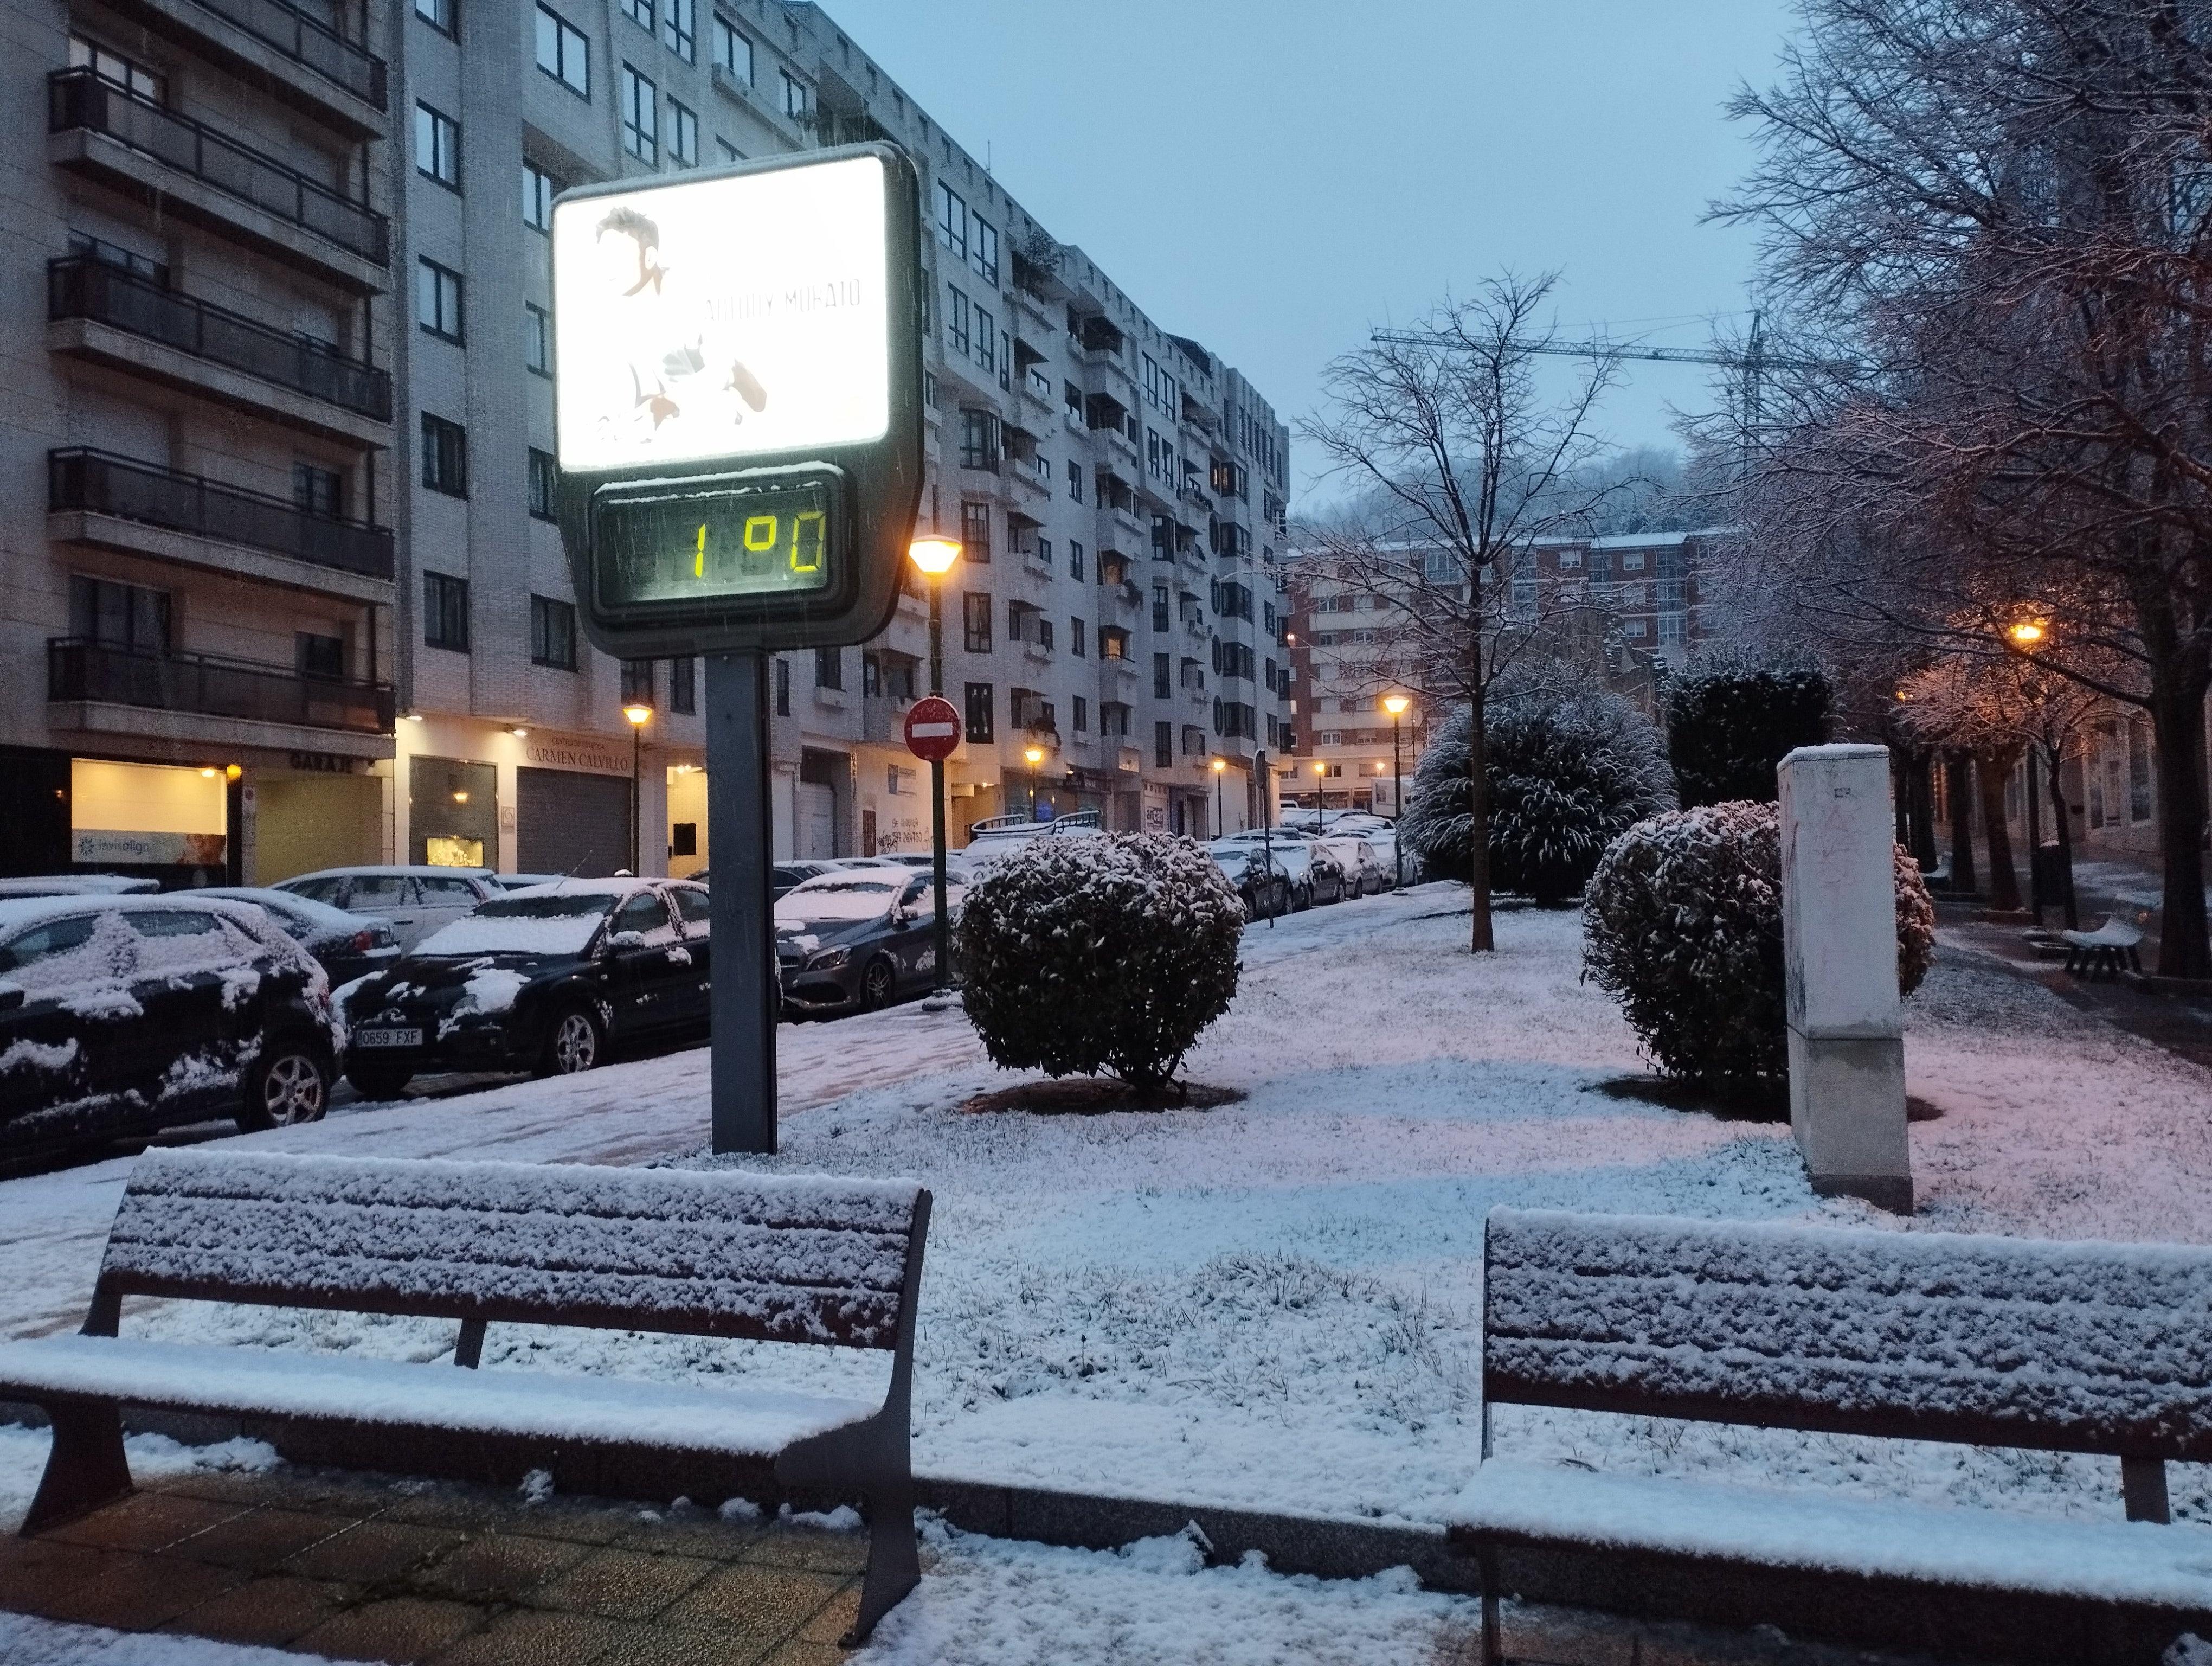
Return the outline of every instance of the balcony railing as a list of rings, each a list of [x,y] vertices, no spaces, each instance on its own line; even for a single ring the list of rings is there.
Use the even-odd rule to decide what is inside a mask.
[[[49,701],[97,702],[163,710],[364,733],[390,733],[393,728],[394,699],[391,685],[316,678],[274,667],[199,655],[160,654],[104,644],[81,637],[49,640]]]
[[[210,482],[202,477],[86,448],[66,448],[49,452],[49,509],[106,514],[175,531],[286,555],[313,564],[370,577],[389,580],[393,572],[393,546],[391,531],[367,524],[313,514],[283,500]]]
[[[194,0],[198,6],[220,15],[274,49],[357,96],[380,111],[387,107],[386,62],[349,41],[324,22],[280,0]]]
[[[102,79],[90,67],[55,71],[48,76],[50,132],[84,130],[97,132],[380,265],[389,265],[389,220],[289,167],[188,118],[176,114]]]
[[[79,319],[96,321],[382,422],[392,417],[392,395],[390,374],[215,306],[167,290],[147,278],[88,257],[70,257],[49,262],[49,319],[55,320]]]

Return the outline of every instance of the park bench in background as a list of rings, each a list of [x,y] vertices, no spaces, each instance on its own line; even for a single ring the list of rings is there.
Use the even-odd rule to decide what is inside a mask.
[[[1455,1547],[1480,1559],[1490,1658],[1501,1591],[1546,1601],[1826,1634],[1854,1642],[2017,1659],[2153,1662],[2182,1629],[2212,1636],[2212,1535],[2196,1524],[2166,1525],[2166,1461],[2212,1461],[2212,1250],[1498,1210],[1487,1218],[1485,1260],[1483,1467],[1455,1505],[1449,1530]],[[2112,1522],[2095,1523],[1491,1461],[1493,1407],[1510,1404],[2116,1457],[2121,1481]]]
[[[2161,907],[2158,901],[2140,897],[2118,895],[2106,918],[2094,931],[2062,931],[2058,936],[2068,950],[2064,970],[2077,976],[2094,977],[2100,969],[2116,976],[2121,970],[2142,970],[2137,950]]]
[[[908,1437],[916,1298],[932,1199],[918,1184],[724,1172],[152,1151],[135,1165],[112,1225],[82,1335],[0,1344],[0,1394],[41,1403],[53,1422],[53,1450],[22,1530],[31,1535],[131,1491],[121,1438],[120,1406],[221,1413],[373,1429],[390,1456],[383,1467],[407,1473],[411,1441],[526,1448],[567,1487],[564,1464],[590,1462],[592,1449],[652,1447],[681,1462],[736,1457],[773,1460],[779,1483],[865,1497],[872,1535],[855,1636],[861,1636],[918,1581]],[[890,1350],[890,1384],[882,1403],[778,1389],[712,1388],[606,1377],[390,1362],[329,1354],[120,1338],[118,1321],[126,1295],[419,1316],[458,1321],[453,1363],[476,1367],[489,1323],[574,1326]]]

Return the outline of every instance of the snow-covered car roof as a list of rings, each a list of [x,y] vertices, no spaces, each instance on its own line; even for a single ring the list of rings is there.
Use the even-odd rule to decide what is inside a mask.
[[[628,897],[641,891],[653,891],[672,885],[687,885],[690,881],[649,878],[592,878],[589,879],[560,879],[546,884],[509,890],[499,901],[543,896],[604,896],[611,897]]]
[[[304,881],[325,879],[394,876],[417,877],[465,878],[497,885],[500,877],[491,870],[477,867],[461,867],[431,865],[347,865],[295,875],[282,881],[279,888],[287,888]]]
[[[153,894],[159,890],[157,880],[110,874],[22,876],[0,879],[0,898]]]
[[[90,910],[124,909],[133,910],[220,908],[234,918],[255,919],[259,916],[258,906],[232,897],[210,897],[203,893],[187,891],[153,895],[116,895],[99,894],[12,898],[0,898],[0,936],[51,918],[77,915]]]
[[[380,915],[347,911],[315,899],[271,887],[213,887],[191,892],[176,894],[181,897],[208,898],[247,903],[289,915],[322,930],[355,934],[376,921],[390,926],[390,921]]]

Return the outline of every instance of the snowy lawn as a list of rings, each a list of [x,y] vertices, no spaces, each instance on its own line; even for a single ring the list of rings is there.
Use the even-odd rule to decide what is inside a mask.
[[[1194,1079],[1245,1089],[1246,1101],[1212,1110],[1053,1116],[963,1114],[963,1100],[1012,1079],[988,1065],[959,1014],[917,1009],[783,1031],[786,1117],[775,1170],[919,1177],[938,1197],[923,1287],[916,1465],[932,1474],[1210,1503],[1435,1523],[1474,1468],[1481,1218],[1492,1204],[1888,1225],[1864,1206],[1813,1198],[1784,1128],[1683,1113],[1597,1090],[1642,1071],[1633,1038],[1603,994],[1579,982],[1579,916],[1526,911],[1500,915],[1498,955],[1469,957],[1461,895],[1441,886],[1310,914],[1248,933],[1242,993],[1189,1062]],[[1907,1009],[1911,1091],[1942,1114],[1911,1128],[1923,1228],[2212,1242],[2212,1079],[1954,947]],[[1498,1414],[1501,1453],[1635,1474],[1694,1473],[1931,1500],[2013,1502],[2036,1513],[2116,1517],[2117,1462],[1513,1409]],[[704,1162],[705,1057],[696,1053],[432,1104],[366,1110],[251,1143],[367,1154],[478,1154],[552,1160]],[[76,1322],[124,1164],[0,1185],[0,1236],[28,1276],[0,1305],[15,1335]],[[757,1379],[853,1391],[883,1365],[828,1351],[494,1328],[484,1360],[693,1378],[742,1371]],[[452,1346],[450,1325],[169,1304],[125,1322],[131,1331],[431,1359]],[[2201,1471],[2175,1467],[2179,1511],[2212,1517]]]

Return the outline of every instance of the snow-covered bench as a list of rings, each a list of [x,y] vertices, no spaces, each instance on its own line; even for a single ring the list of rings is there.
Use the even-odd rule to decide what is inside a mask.
[[[0,1343],[0,1395],[40,1402],[52,1418],[52,1452],[22,1530],[33,1534],[131,1492],[118,1407],[128,1405],[367,1426],[392,1435],[392,1468],[405,1467],[408,1432],[524,1440],[550,1455],[553,1470],[617,1446],[714,1459],[771,1458],[782,1485],[858,1492],[866,1502],[873,1535],[855,1635],[861,1636],[918,1581],[909,1458],[909,1410],[916,1301],[932,1196],[915,1183],[679,1170],[151,1151],[133,1168],[107,1241],[94,1296],[81,1335]],[[476,1366],[492,1322],[587,1327],[889,1350],[893,1357],[884,1402]],[[125,1339],[118,1335],[123,1298],[133,1295],[407,1316],[459,1322],[453,1365],[408,1365],[316,1353]]]
[[[2166,1640],[2212,1616],[2212,1533],[2168,1521],[2165,1462],[2212,1460],[2212,1251],[2200,1249],[1499,1209],[1486,1223],[1481,1468],[1455,1505],[1449,1529],[1455,1547],[1480,1559],[1488,1658],[1495,1659],[1501,1590],[1545,1600],[1848,1634],[1856,1642],[2080,1662],[2157,1657]],[[2118,1456],[2125,1521],[2090,1522],[1638,1475],[1492,1458],[1494,1408],[1509,1403],[1796,1430]]]
[[[2137,950],[2162,904],[2158,900],[2123,895],[2114,897],[2114,906],[2106,919],[2094,931],[2063,930],[2058,936],[2068,950],[2064,970],[2077,976],[2094,977],[2100,969],[2116,976],[2124,967],[2140,972],[2141,964]]]

